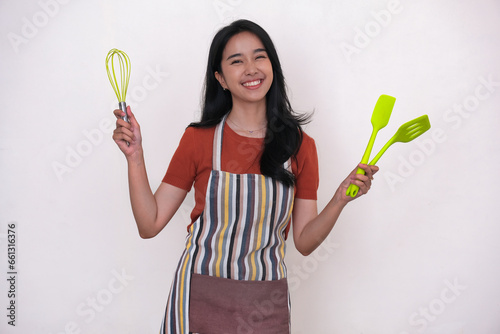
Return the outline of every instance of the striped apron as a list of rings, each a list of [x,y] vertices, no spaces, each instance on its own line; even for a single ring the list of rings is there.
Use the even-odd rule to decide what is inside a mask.
[[[288,187],[273,179],[259,174],[233,174],[221,170],[221,152],[225,117],[215,130],[213,148],[213,168],[208,182],[204,211],[191,226],[186,239],[186,247],[179,262],[171,288],[160,333],[179,334],[195,333],[206,334],[252,334],[281,334],[290,332],[289,297],[286,279],[285,252],[285,230],[290,220],[293,203],[294,187]],[[291,168],[289,159],[287,168]]]

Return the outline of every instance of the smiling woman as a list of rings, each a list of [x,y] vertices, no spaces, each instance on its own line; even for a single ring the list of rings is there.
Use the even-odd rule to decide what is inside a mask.
[[[293,216],[293,238],[297,249],[306,256],[315,250],[329,234],[345,205],[354,199],[345,195],[348,185],[352,182],[360,187],[357,197],[369,190],[373,176],[378,169],[374,166],[358,165],[366,171],[366,175],[352,173],[339,187],[329,203],[319,215],[317,210],[318,164],[314,140],[302,131],[301,126],[308,118],[294,114],[288,99],[282,69],[274,46],[268,34],[258,25],[246,20],[239,20],[223,28],[215,35],[210,49],[205,82],[204,101],[201,120],[187,128],[171,161],[162,183],[154,195],[149,186],[142,149],[140,127],[132,112],[128,109],[130,124],[122,120],[123,112],[116,109],[117,125],[113,138],[127,158],[131,204],[141,238],[154,237],[166,226],[194,185],[196,204],[192,211],[185,248],[178,265],[168,300],[160,333],[234,333],[245,332],[281,334],[290,332],[290,306],[285,262],[285,243]]]
[[[242,32],[230,39],[223,52],[220,72],[216,71],[215,75],[221,86],[231,92],[233,105],[231,118],[245,124],[249,124],[257,122],[256,126],[265,123],[265,112],[266,102],[265,98],[273,80],[273,74],[272,65],[263,44],[257,36],[249,32]],[[246,108],[251,108],[254,115],[243,112]]]

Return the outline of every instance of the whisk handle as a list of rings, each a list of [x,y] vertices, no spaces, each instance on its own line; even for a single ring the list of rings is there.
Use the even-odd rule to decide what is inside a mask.
[[[119,102],[119,107],[124,113],[125,111],[125,115],[121,118],[124,120],[128,122],[129,122],[127,114],[127,109],[126,102]]]
[[[130,122],[127,115],[127,107],[125,102],[123,101],[124,102],[119,102],[119,106],[120,110],[121,110],[126,113],[125,114],[122,118],[124,120],[129,123],[131,123]],[[129,144],[131,143],[127,142],[127,146],[131,145]]]

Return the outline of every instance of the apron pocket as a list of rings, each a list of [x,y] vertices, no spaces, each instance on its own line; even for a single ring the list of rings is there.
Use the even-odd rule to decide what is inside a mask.
[[[192,274],[190,292],[189,328],[191,332],[203,334],[286,334],[290,332],[289,325],[288,289],[286,279],[271,281],[250,281],[219,278],[206,275]]]

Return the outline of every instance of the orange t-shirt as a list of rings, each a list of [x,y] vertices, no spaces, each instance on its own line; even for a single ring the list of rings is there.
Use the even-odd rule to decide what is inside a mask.
[[[190,191],[194,182],[195,196],[195,206],[191,214],[191,224],[202,214],[205,204],[205,197],[210,174],[212,170],[213,142],[215,127],[207,128],[201,128],[187,127],[173,156],[162,182]],[[233,131],[228,124],[224,125],[221,164],[221,169],[228,172],[238,174],[260,174],[260,158],[262,153],[264,138],[254,138],[242,136]],[[302,144],[297,154],[297,159],[292,159],[292,172],[296,177],[295,192],[295,198],[316,200],[319,183],[318,161],[315,141],[304,132]],[[286,232],[290,229],[288,225]]]

